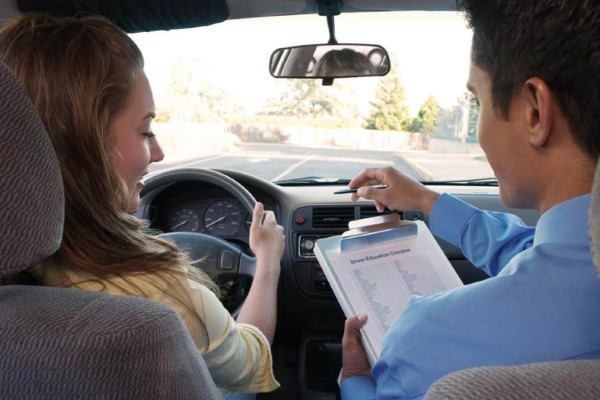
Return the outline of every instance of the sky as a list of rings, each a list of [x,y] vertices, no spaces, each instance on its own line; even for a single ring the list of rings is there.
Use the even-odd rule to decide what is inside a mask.
[[[132,34],[132,37],[144,54],[147,74],[152,85],[157,106],[164,100],[171,76],[171,70],[176,60],[195,60],[211,82],[229,91],[250,110],[257,110],[270,96],[274,96],[282,89],[285,80],[272,78],[268,70],[269,57],[276,48],[304,44],[326,43],[329,39],[326,19],[317,15],[245,20],[232,20],[210,26],[191,29]],[[417,12],[391,13],[347,14],[335,17],[336,38],[339,43],[356,43],[379,44],[386,48],[392,57],[392,68],[397,70],[405,90],[406,100],[413,116],[429,95],[434,95],[442,107],[452,106],[460,94],[464,92],[468,73],[471,33],[460,14],[449,12]],[[353,78],[344,80],[356,87],[357,101],[368,103],[380,78]]]

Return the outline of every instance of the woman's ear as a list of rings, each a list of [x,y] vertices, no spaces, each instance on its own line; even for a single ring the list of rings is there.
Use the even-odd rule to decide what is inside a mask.
[[[529,142],[535,147],[542,147],[546,145],[550,137],[554,120],[554,99],[546,82],[539,78],[535,77],[527,80],[524,85],[523,91],[525,102],[525,115],[527,126],[529,133]]]

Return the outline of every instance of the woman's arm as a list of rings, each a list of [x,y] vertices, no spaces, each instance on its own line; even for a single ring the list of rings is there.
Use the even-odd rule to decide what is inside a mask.
[[[256,273],[250,290],[238,317],[237,322],[250,324],[258,328],[272,344],[276,324],[277,302],[277,289],[280,272],[280,262],[285,245],[283,229],[276,221],[272,211],[265,211],[262,203],[257,203],[253,213],[253,218],[250,230],[250,246],[257,259]]]

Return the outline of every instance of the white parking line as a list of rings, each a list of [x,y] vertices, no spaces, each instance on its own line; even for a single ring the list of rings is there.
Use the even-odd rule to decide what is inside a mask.
[[[301,161],[291,166],[283,172],[270,180],[271,182],[275,181],[280,180],[290,173],[299,166],[306,162],[311,160],[312,159],[317,155],[313,154],[312,154],[307,157]]]

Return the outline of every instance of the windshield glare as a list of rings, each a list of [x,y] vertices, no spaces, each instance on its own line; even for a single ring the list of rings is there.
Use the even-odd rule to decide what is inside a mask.
[[[335,17],[336,37],[339,42],[379,44],[386,48],[390,57],[391,71],[387,76],[335,79],[331,86],[323,86],[320,79],[275,79],[269,72],[269,57],[275,48],[303,44],[327,43],[329,37],[325,18],[315,15],[236,20],[199,28],[162,32],[140,33],[131,35],[144,53],[147,74],[153,87],[157,116],[152,127],[167,155],[163,161],[150,167],[154,171],[180,165],[239,170],[273,182],[308,177],[337,180],[349,179],[367,167],[393,166],[421,181],[468,179],[493,177],[493,173],[476,139],[477,106],[466,91],[471,33],[461,15],[453,12],[383,12],[345,14]]]

